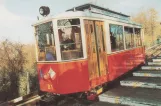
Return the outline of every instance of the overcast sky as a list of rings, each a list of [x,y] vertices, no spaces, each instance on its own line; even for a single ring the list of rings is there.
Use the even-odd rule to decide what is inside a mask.
[[[38,11],[40,6],[49,6],[51,10],[51,15],[55,15],[59,13],[63,12],[68,9],[75,6],[86,3],[91,2],[95,2],[95,3],[110,9],[130,15],[137,13],[140,9],[155,8],[159,13],[161,17],[161,0],[0,0],[0,40],[7,38],[11,40],[27,43],[32,43],[34,42],[34,38],[33,29],[31,26],[37,19],[37,16],[39,16],[39,11]]]

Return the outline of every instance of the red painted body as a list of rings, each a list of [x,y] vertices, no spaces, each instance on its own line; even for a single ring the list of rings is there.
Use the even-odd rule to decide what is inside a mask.
[[[38,64],[39,81],[40,85],[40,89],[43,91],[51,92],[61,94],[65,94],[79,92],[85,91],[89,90],[88,71],[87,59],[83,61],[67,62],[58,63],[54,63]],[[42,70],[43,74],[47,74],[51,66],[52,70],[53,69],[56,74],[56,76],[54,80],[50,79],[50,78],[46,80],[40,76],[40,70]]]
[[[145,52],[144,47],[139,47],[141,48],[137,48],[129,50],[119,53],[118,53],[108,56],[108,64],[109,76],[109,80],[111,81],[122,75],[132,69],[138,66],[139,64],[144,63],[145,57]]]
[[[52,63],[38,63],[38,74],[39,78],[40,88],[42,91],[55,93],[60,94],[68,94],[72,93],[89,91],[90,89],[102,84],[106,82],[112,81],[140,64],[144,62],[145,56],[144,46],[139,48],[137,48],[121,52],[110,55],[107,56],[108,63],[107,66],[107,74],[108,75],[93,79],[90,81],[89,82],[88,65],[88,60],[84,60],[68,62]],[[44,79],[44,75],[47,75],[50,69],[50,68],[56,73],[53,79],[49,77],[45,77]],[[91,84],[92,82],[92,86]]]

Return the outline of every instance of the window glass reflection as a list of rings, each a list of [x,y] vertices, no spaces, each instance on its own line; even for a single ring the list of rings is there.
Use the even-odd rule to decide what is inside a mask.
[[[124,48],[123,32],[123,27],[119,25],[110,24],[110,34],[111,48],[112,52],[119,51],[119,50],[123,50]]]
[[[80,21],[79,19],[65,19],[61,20],[58,20],[58,29],[59,37],[61,52],[61,56],[62,60],[68,60],[81,58],[83,57],[82,42],[81,34]]]
[[[52,22],[48,22],[43,24],[42,24],[35,27],[36,28],[36,32],[38,48],[38,61],[55,61],[56,59],[56,51],[54,38],[53,27]]]
[[[126,45],[126,49],[129,49],[135,47],[134,42],[134,37],[133,28],[127,27],[124,28],[125,34],[125,39]]]
[[[142,29],[138,28],[133,29],[135,30],[135,47],[141,46],[142,45],[141,38],[141,30]]]

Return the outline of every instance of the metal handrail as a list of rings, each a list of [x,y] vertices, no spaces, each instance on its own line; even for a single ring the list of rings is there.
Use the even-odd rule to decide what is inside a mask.
[[[146,56],[146,60],[147,59],[153,58],[159,55],[160,53],[161,55],[161,44],[158,44],[154,45],[150,47],[145,49]]]
[[[161,44],[158,44],[154,45],[148,48],[146,48],[146,51],[153,49],[161,45]]]

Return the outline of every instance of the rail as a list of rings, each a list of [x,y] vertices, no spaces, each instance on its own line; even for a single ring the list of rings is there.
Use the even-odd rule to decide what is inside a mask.
[[[0,105],[1,106],[23,106],[29,104],[34,104],[35,105],[43,96],[44,95],[39,96],[37,91],[32,93],[31,93],[27,95],[19,97],[15,99],[5,102],[1,104]]]

